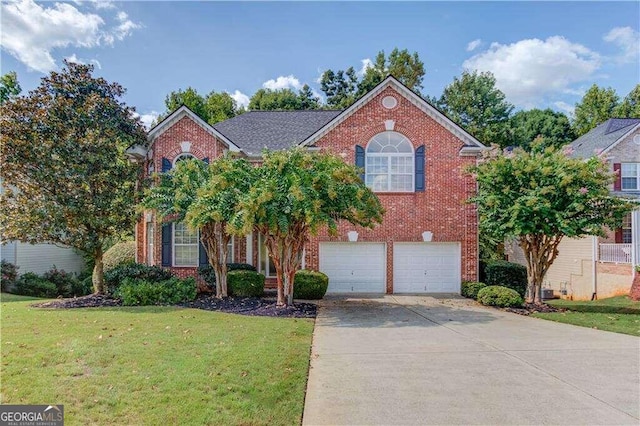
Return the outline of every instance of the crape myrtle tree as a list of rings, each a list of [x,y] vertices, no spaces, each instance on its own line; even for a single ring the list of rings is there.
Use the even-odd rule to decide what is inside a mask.
[[[603,235],[606,228],[614,228],[620,225],[624,216],[632,209],[630,201],[611,196],[608,189],[614,178],[604,161],[598,157],[585,160],[571,158],[564,152],[551,147],[537,150],[535,146],[529,153],[519,148],[506,156],[496,147],[487,153],[483,161],[470,170],[477,176],[478,194],[469,201],[477,204],[480,217],[481,229],[492,237],[502,239],[514,239],[523,250],[527,262],[528,284],[526,299],[527,303],[539,303],[541,285],[546,273],[558,255],[558,246],[564,237],[575,238],[591,235]]]
[[[216,297],[227,297],[227,272],[228,246],[231,236],[225,229],[229,219],[233,216],[239,196],[247,192],[250,182],[249,175],[253,169],[245,160],[235,159],[227,156],[216,159],[209,165],[197,159],[189,159],[178,162],[175,168],[168,172],[159,175],[156,184],[147,190],[141,203],[141,207],[155,210],[160,220],[167,222],[185,222],[189,228],[200,230],[200,239],[206,251],[209,264],[213,268],[216,279]]]
[[[244,235],[254,230],[264,235],[267,247],[277,272],[277,306],[293,305],[293,287],[295,272],[300,268],[303,249],[311,234],[326,226],[330,234],[336,234],[339,221],[344,220],[353,224],[371,228],[382,221],[384,211],[378,198],[360,179],[358,168],[333,155],[321,153],[310,153],[299,148],[287,151],[265,152],[263,164],[255,169],[251,187],[240,199],[236,213],[229,226],[235,234]]]
[[[76,249],[94,260],[93,280],[94,290],[98,293],[103,292],[103,244],[107,240],[134,226],[136,219],[134,207],[138,167],[126,159],[125,150],[132,145],[146,143],[145,131],[140,121],[134,118],[134,110],[119,100],[125,92],[123,86],[92,76],[93,66],[65,62],[64,68],[43,78],[40,85],[26,96],[10,98],[0,108],[0,158],[2,165],[0,173],[4,190],[0,203],[0,222],[2,239],[34,243],[52,243]]]

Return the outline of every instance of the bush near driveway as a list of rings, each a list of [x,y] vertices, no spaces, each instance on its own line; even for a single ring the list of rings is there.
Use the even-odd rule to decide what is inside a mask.
[[[461,295],[465,297],[473,299],[477,299],[477,295],[479,291],[488,286],[484,283],[480,282],[462,282],[461,289]]]
[[[321,272],[306,270],[300,270],[296,272],[294,282],[294,291],[293,293],[294,299],[298,299],[315,300],[322,299],[327,292],[329,279],[327,275]]]
[[[514,290],[524,299],[527,288],[527,271],[525,266],[516,263],[505,261],[488,261],[485,267],[486,284],[490,286],[502,286],[510,288]]]
[[[501,307],[517,307],[522,306],[523,302],[522,298],[515,290],[501,286],[487,286],[479,291],[477,295],[477,299],[482,305]]]

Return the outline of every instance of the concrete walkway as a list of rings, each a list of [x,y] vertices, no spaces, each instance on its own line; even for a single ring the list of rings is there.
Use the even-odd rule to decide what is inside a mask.
[[[393,296],[329,299],[322,302],[315,328],[310,372],[303,419],[303,425],[452,424],[520,425],[525,424],[640,424],[640,338],[535,319],[482,307],[464,299],[444,299],[422,296]]]

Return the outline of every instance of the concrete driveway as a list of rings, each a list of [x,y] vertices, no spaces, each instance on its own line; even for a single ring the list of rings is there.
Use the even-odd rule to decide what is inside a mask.
[[[303,425],[438,424],[607,424],[640,424],[640,338],[556,323],[485,308],[467,300],[394,295],[363,298],[328,299],[322,302],[315,328],[310,372],[303,419]]]

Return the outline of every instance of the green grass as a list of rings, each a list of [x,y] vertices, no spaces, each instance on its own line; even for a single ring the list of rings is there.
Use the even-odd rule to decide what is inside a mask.
[[[313,322],[309,320],[250,317],[197,310],[166,307],[113,308],[51,310],[28,307],[34,299],[2,294],[0,301],[1,337],[1,381],[0,404],[65,404],[65,424],[196,424],[291,425],[300,423],[306,383]]]
[[[567,312],[557,313],[538,313],[532,315],[535,317],[597,329],[632,335],[636,336],[640,336],[640,302],[631,300],[628,296],[619,296],[615,297],[593,301],[579,301],[557,300],[546,301],[550,305],[568,310]]]

